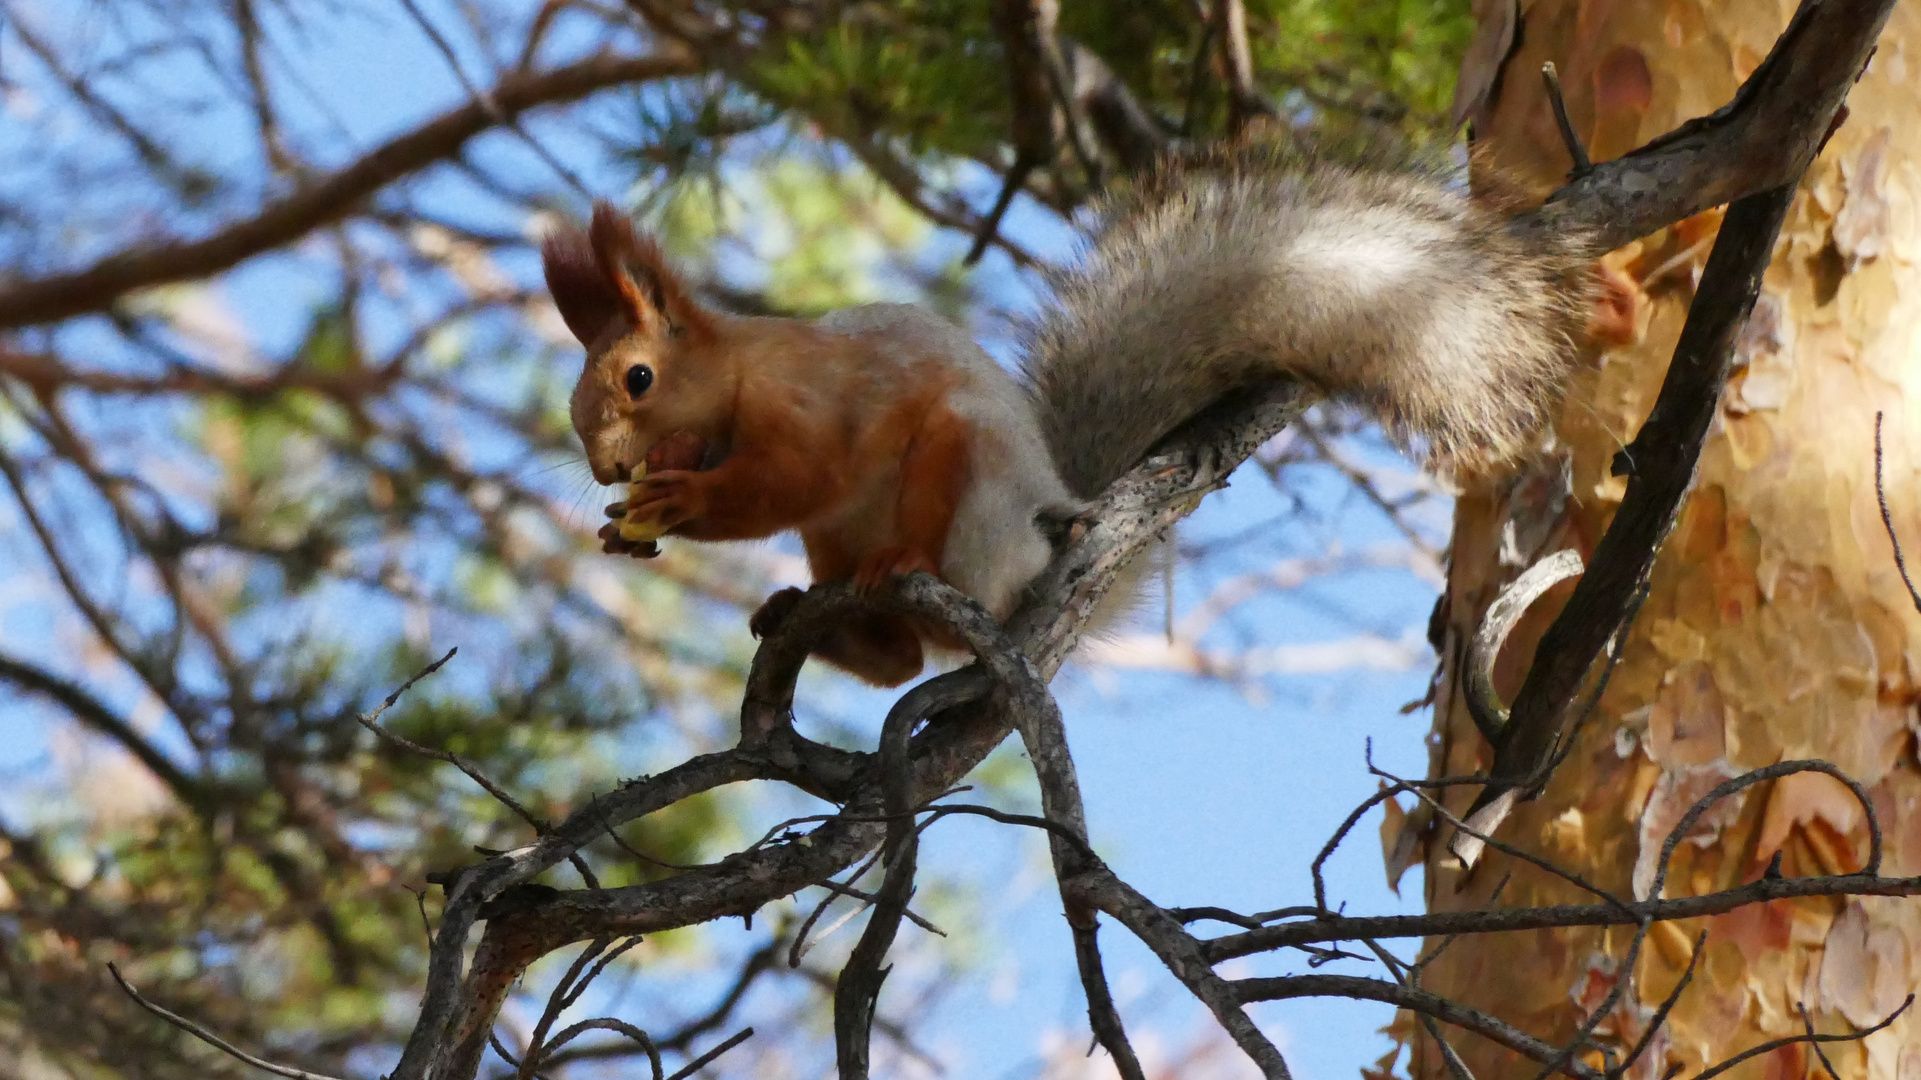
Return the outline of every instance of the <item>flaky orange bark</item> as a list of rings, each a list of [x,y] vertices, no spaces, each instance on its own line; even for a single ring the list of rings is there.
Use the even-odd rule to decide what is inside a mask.
[[[1887,495],[1913,561],[1921,561],[1921,377],[1920,70],[1921,8],[1897,5],[1874,62],[1850,99],[1851,117],[1810,171],[1790,215],[1691,496],[1601,702],[1542,798],[1519,808],[1500,833],[1622,894],[1645,888],[1660,841],[1692,799],[1729,775],[1791,757],[1827,758],[1868,786],[1888,835],[1885,874],[1921,874],[1921,774],[1914,755],[1921,624],[1900,581],[1874,500],[1874,413],[1886,411]],[[1727,101],[1785,26],[1794,4],[1779,0],[1537,0],[1524,6],[1520,35],[1503,33],[1504,3],[1479,4],[1485,37],[1462,81],[1482,98],[1464,103],[1493,158],[1549,190],[1568,166],[1537,72],[1546,59],[1560,67],[1574,124],[1599,162]],[[1846,1032],[1878,1021],[1921,985],[1921,901],[1792,901],[1653,930],[1625,1002],[1598,1029],[1603,1042],[1630,1046],[1686,966],[1695,935],[1708,933],[1696,979],[1635,1076],[1661,1077],[1672,1063],[1692,1072],[1751,1045],[1800,1031],[1803,1002],[1819,1031]],[[1608,465],[1647,416],[1719,217],[1711,213],[1608,257],[1622,291],[1625,344],[1601,354],[1576,387],[1558,425],[1559,455],[1520,476],[1472,485],[1458,505],[1447,622],[1451,639],[1466,640],[1487,605],[1522,564],[1566,546],[1590,553],[1624,490]],[[1859,867],[1867,848],[1864,817],[1840,783],[1812,773],[1754,789],[1705,821],[1672,862],[1667,895],[1689,895],[1753,879],[1779,851],[1788,875]],[[1565,1039],[1618,976],[1631,931],[1586,928],[1509,934],[1457,942],[1430,968],[1424,984],[1556,1041]],[[1429,906],[1436,911],[1482,906],[1507,873],[1501,906],[1593,900],[1572,887],[1493,852],[1467,873],[1435,842],[1425,844]],[[1862,1043],[1826,1047],[1843,1077],[1921,1077],[1921,1016],[1910,1015]],[[1489,749],[1469,720],[1452,670],[1437,720],[1436,773],[1484,771]],[[1565,587],[1542,602],[1511,640],[1495,680],[1510,697]],[[1480,1080],[1534,1076],[1538,1067],[1471,1035],[1450,1036]],[[1734,1076],[1803,1077],[1812,1055],[1794,1046],[1748,1063]],[[1391,855],[1441,837],[1419,813],[1385,838]],[[1414,1076],[1448,1075],[1433,1047],[1416,1040]],[[1504,36],[1520,42],[1495,81],[1486,67]],[[1395,1028],[1412,1041],[1418,1029],[1404,1016]]]

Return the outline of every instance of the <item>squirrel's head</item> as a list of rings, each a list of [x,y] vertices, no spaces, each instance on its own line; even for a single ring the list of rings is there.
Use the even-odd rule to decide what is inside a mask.
[[[571,399],[571,417],[596,481],[604,485],[624,481],[655,443],[678,431],[692,431],[715,443],[727,433],[711,430],[731,413],[731,373],[716,347],[719,318],[693,301],[666,263],[655,241],[637,234],[629,220],[607,202],[597,202],[588,230],[566,226],[548,236],[542,251],[546,282],[566,325],[587,349],[586,363]]]

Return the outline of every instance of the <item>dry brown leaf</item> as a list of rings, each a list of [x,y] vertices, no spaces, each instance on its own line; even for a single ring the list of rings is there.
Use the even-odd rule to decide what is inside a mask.
[[[1425,856],[1422,834],[1426,815],[1409,815],[1394,798],[1383,802],[1384,818],[1380,830],[1383,859],[1388,887],[1398,895],[1398,882],[1407,869],[1421,862]]]

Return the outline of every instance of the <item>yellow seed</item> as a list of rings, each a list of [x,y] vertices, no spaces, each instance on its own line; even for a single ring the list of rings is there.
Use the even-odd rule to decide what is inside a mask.
[[[623,519],[618,530],[619,538],[632,542],[645,542],[657,540],[664,535],[665,530],[657,522],[647,521],[634,521],[630,519]]]
[[[637,520],[630,517],[622,519],[618,529],[619,538],[632,542],[649,542],[657,540],[663,536],[665,531],[657,522]],[[644,461],[634,467],[632,474],[632,480],[637,482],[645,476],[646,466]],[[634,485],[629,485],[629,497],[630,503],[635,494]]]

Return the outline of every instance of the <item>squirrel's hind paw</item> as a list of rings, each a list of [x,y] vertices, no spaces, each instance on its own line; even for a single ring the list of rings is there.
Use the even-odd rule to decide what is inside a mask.
[[[763,639],[775,632],[788,616],[804,595],[803,590],[795,587],[786,587],[769,596],[750,618],[749,626],[750,632],[756,639]]]

